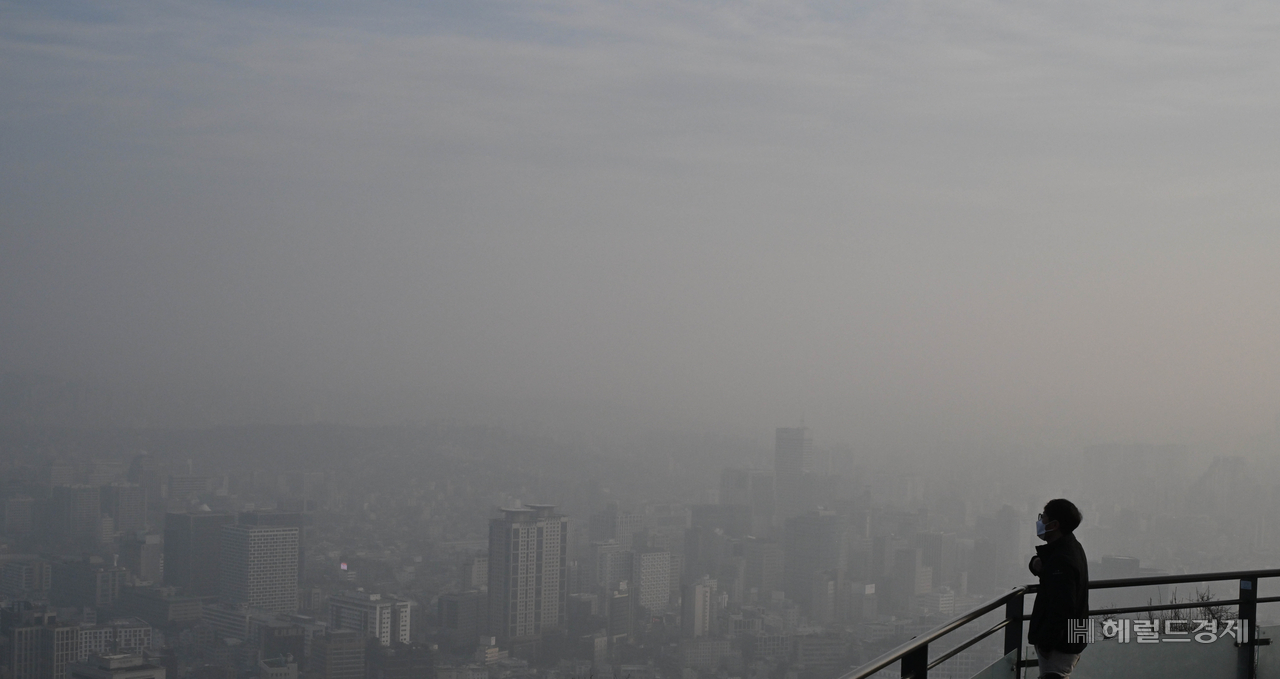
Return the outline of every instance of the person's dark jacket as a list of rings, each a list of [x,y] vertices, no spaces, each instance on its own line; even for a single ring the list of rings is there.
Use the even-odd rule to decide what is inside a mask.
[[[1047,544],[1035,547],[1041,563],[1039,583],[1028,627],[1028,641],[1034,645],[1066,653],[1078,654],[1084,650],[1085,643],[1068,643],[1068,620],[1082,620],[1088,618],[1088,570],[1086,556],[1082,547],[1072,534],[1064,533],[1061,537]]]

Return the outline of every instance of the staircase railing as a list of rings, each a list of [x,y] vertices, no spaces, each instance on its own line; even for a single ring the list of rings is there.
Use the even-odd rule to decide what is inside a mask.
[[[838,679],[865,679],[896,663],[900,663],[900,676],[904,679],[927,679],[928,671],[993,634],[1004,630],[1004,654],[1014,653],[1015,667],[1034,666],[1035,661],[1021,658],[1024,639],[1025,597],[1036,592],[1037,585],[1023,585],[992,599],[978,607],[912,639],[875,659],[843,675]],[[1239,581],[1239,595],[1237,599],[1169,603],[1089,610],[1090,616],[1225,606],[1236,606],[1238,617],[1248,629],[1247,639],[1240,647],[1238,676],[1244,679],[1255,679],[1255,656],[1257,645],[1257,604],[1280,602],[1280,596],[1257,597],[1259,579],[1280,577],[1280,569],[1259,570],[1199,573],[1090,581],[1089,589],[1109,589],[1187,583]],[[930,646],[959,629],[1003,607],[1005,615],[1003,620],[931,658]]]

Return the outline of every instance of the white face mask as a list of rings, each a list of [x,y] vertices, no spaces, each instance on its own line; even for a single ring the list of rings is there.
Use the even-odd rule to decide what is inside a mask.
[[[1036,521],[1036,535],[1039,537],[1043,537],[1047,531],[1044,523],[1039,517]]]

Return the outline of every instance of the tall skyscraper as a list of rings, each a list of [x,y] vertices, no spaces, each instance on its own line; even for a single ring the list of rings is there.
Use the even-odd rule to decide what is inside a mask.
[[[305,581],[305,533],[306,515],[300,511],[264,510],[241,512],[238,517],[238,523],[246,525],[277,526],[293,527],[298,529],[298,556],[297,567],[298,579],[300,583]]]
[[[784,586],[787,597],[798,603],[807,612],[812,613],[813,595],[815,577],[820,573],[829,573],[838,585],[842,581],[847,555],[846,550],[847,522],[833,512],[811,512],[786,521],[784,534]]]
[[[544,631],[564,627],[566,623],[568,586],[567,552],[568,518],[555,513],[553,505],[530,505],[524,508],[502,510],[504,516],[490,521],[489,544],[489,622],[487,631],[505,645],[536,641]]]
[[[116,483],[102,487],[101,499],[102,503],[102,511],[113,519],[115,532],[119,534],[132,533],[146,528],[147,504],[146,490],[138,484],[126,483]]]
[[[488,556],[469,556],[463,563],[460,575],[463,589],[476,589],[487,588],[488,566]]]
[[[630,549],[632,545],[632,535],[643,528],[645,524],[645,516],[641,513],[620,511],[617,502],[610,502],[604,512],[591,516],[588,525],[590,541],[597,542],[615,540],[625,549]]]
[[[642,607],[651,615],[665,612],[670,602],[671,583],[671,556],[669,552],[650,550],[633,552],[633,560],[631,585],[636,605]]]
[[[328,596],[331,628],[353,630],[379,640],[381,646],[389,646],[394,642],[410,644],[410,602],[380,595],[375,593],[355,592],[343,592]]]
[[[635,614],[634,598],[628,587],[628,582],[621,582],[618,588],[604,598],[604,613],[607,623],[607,635],[614,643],[629,639],[634,632]]]
[[[149,503],[158,503],[164,496],[164,484],[158,460],[152,454],[142,453],[135,456],[132,460],[126,474],[127,481],[144,487]]]
[[[69,544],[96,544],[102,541],[102,518],[100,492],[98,487],[78,484],[57,486],[51,489],[49,518],[51,533],[56,539]]]
[[[775,454],[775,483],[778,516],[785,520],[801,514],[813,508],[814,493],[810,487],[812,484],[808,473],[812,454],[812,440],[806,427],[776,429]]]
[[[139,533],[126,534],[120,545],[120,564],[129,571],[135,583],[144,583],[159,584],[162,578],[163,548],[161,536],[155,533]]]
[[[220,573],[222,541],[222,527],[235,523],[235,515],[225,513],[199,512],[195,513],[168,513],[165,518],[164,541],[164,584],[182,588],[182,594],[198,596],[218,595],[221,582]]]
[[[744,505],[750,507],[752,519],[751,534],[761,537],[767,535],[774,521],[776,512],[776,504],[775,473],[766,471],[732,468],[727,468],[722,472],[720,486],[719,505]]]
[[[294,527],[274,526],[227,525],[222,528],[222,542],[220,575],[221,585],[219,595],[223,604],[244,605],[274,612],[295,612],[297,608],[297,567],[298,529]]]
[[[781,591],[784,566],[784,557],[782,545],[772,540],[749,538],[742,543],[745,560],[745,586],[748,591],[754,589],[758,598],[762,601],[768,601],[772,591]]]
[[[632,558],[632,552],[613,540],[592,543],[589,554],[592,577],[591,581],[594,588],[609,590],[616,588],[618,583],[631,578]]]
[[[792,428],[782,427],[776,429],[775,438],[775,472],[779,475],[798,475],[808,471],[812,456],[812,439],[806,427],[796,427]]]
[[[889,604],[892,609],[900,613],[910,614],[916,612],[920,596],[932,591],[932,568],[923,565],[922,552],[920,548],[909,547],[897,549],[894,556],[894,568],[892,578]]]
[[[715,614],[713,608],[713,599],[717,586],[716,580],[707,577],[703,577],[690,584],[685,586],[682,597],[681,626],[682,635],[687,638],[694,638],[706,636],[711,633]]]
[[[689,582],[703,575],[714,577],[719,575],[732,551],[732,540],[721,530],[711,526],[693,526],[687,530],[685,536],[683,572],[682,582]]]

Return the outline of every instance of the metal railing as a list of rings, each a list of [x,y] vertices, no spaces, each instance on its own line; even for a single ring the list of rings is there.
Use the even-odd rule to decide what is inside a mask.
[[[1025,596],[1036,592],[1038,585],[1023,585],[997,597],[978,607],[912,639],[875,659],[843,675],[838,679],[864,679],[896,663],[900,663],[902,679],[927,679],[928,671],[1000,630],[1004,630],[1004,654],[1014,653],[1015,667],[1031,666],[1021,656],[1023,645],[1023,624],[1028,618],[1024,608]],[[1259,579],[1280,577],[1280,569],[1185,574],[1091,581],[1089,590],[1187,583],[1201,583],[1231,581],[1239,581],[1239,597],[1235,599],[1186,602],[1089,610],[1091,616],[1236,605],[1239,619],[1247,622],[1249,632],[1246,643],[1240,644],[1238,676],[1244,679],[1255,679],[1255,654],[1257,645],[1257,604],[1280,602],[1280,597],[1257,597]],[[1003,620],[931,659],[928,648],[934,642],[1002,607],[1006,610]]]

